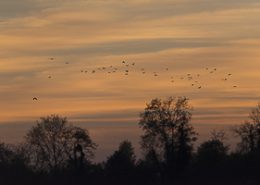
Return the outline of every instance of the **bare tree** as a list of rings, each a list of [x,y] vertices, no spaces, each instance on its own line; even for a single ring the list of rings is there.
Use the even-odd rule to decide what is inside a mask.
[[[46,117],[40,118],[40,121],[37,121],[37,125],[30,129],[26,136],[26,142],[31,152],[30,154],[31,164],[38,170],[50,171],[54,171],[62,169],[66,167],[70,164],[73,164],[75,168],[79,169],[83,167],[83,162],[90,159],[94,155],[93,152],[96,147],[96,145],[91,139],[88,133],[88,131],[81,128],[70,125],[65,117],[61,117],[57,115],[52,115]]]
[[[253,152],[260,149],[260,102],[256,107],[252,109],[251,113],[249,115],[249,120],[245,121],[245,123],[239,126],[234,129],[235,134],[240,137],[241,140],[239,144],[238,145],[238,150],[239,148],[240,152],[245,153]]]

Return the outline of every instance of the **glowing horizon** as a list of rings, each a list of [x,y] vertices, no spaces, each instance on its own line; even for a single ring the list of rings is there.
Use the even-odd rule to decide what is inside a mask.
[[[121,1],[113,0],[84,1],[80,0],[71,1],[31,0],[12,0],[8,1],[0,0],[0,95],[1,104],[0,109],[0,124],[31,120],[51,114],[59,114],[75,121],[90,123],[122,123],[137,122],[139,113],[145,108],[145,104],[154,98],[165,98],[169,96],[186,96],[191,99],[190,103],[194,108],[194,123],[202,123],[239,124],[246,118],[251,109],[260,99],[259,72],[260,26],[260,3],[255,0],[244,1],[240,0],[220,1],[202,0],[166,0],[162,1],[148,0]],[[120,72],[111,74],[98,71],[94,74],[90,74],[91,70],[110,65],[118,68]],[[190,80],[179,79],[187,74],[200,75],[199,84],[192,88]],[[128,76],[124,75],[123,61],[136,64],[131,68]],[[210,74],[206,69],[212,70],[217,69],[214,74]],[[175,83],[171,83],[171,76],[174,76]],[[141,68],[145,68],[146,74],[142,74]],[[39,101],[33,101],[32,97],[37,97]],[[158,77],[153,76],[154,71],[158,73]],[[88,70],[87,74],[80,72]],[[229,78],[228,73],[233,73]],[[227,81],[221,80],[228,77]]]

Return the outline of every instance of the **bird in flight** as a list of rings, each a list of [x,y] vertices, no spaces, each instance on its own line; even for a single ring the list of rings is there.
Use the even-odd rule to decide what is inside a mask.
[[[39,99],[35,97],[34,98],[33,96],[33,100],[36,101]]]
[[[139,70],[139,73],[143,75],[146,74],[150,74],[153,76],[158,78],[161,75],[160,71],[164,70],[165,71],[169,71],[172,69],[168,66],[166,66],[159,71],[155,71],[153,72],[148,69],[144,68],[135,68],[139,66],[137,62],[130,62],[123,60],[122,59],[121,63],[122,66],[118,67],[114,66],[110,64],[110,65],[98,67],[87,70],[83,68],[79,69],[79,72],[87,74],[87,73],[91,74],[104,73],[112,74],[122,70],[123,74],[122,75],[130,76],[133,73],[129,73],[135,69]],[[186,80],[190,81],[189,85],[195,88],[200,89],[205,88],[203,87],[202,87],[198,80],[200,79],[204,80],[202,78],[204,75],[204,73],[194,73],[196,74],[190,73],[185,73],[182,75],[176,75],[176,77],[172,74],[168,77],[170,78],[169,83],[175,84],[174,83],[179,79],[186,82]],[[221,72],[220,69],[208,67],[204,66],[203,70],[205,70],[205,73],[212,74],[217,73],[217,71]],[[230,80],[232,75],[234,74],[228,73],[229,71],[225,73],[224,73],[221,79],[221,77],[218,79],[226,82]],[[238,86],[233,84],[229,86],[232,88],[237,88]],[[56,60],[56,58],[52,57],[51,57],[47,59],[50,60]],[[70,64],[70,61],[64,61],[63,64]],[[46,77],[50,78],[48,79],[54,78],[50,75]],[[38,100],[38,98],[34,96],[33,100]]]

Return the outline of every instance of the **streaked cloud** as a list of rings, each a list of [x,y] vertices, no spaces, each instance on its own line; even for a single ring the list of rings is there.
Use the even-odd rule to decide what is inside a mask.
[[[55,113],[67,116],[77,123],[95,125],[137,124],[139,112],[143,110],[145,103],[156,97],[179,96],[184,95],[190,97],[194,109],[194,124],[220,123],[233,124],[241,123],[246,118],[249,111],[257,102],[260,97],[260,87],[257,83],[260,79],[259,70],[260,26],[260,3],[256,0],[217,0],[164,0],[160,1],[150,0],[85,0],[0,0],[0,97],[1,103],[0,110],[1,114],[0,123],[7,123],[20,121],[24,123],[32,122],[42,116]],[[189,81],[181,81],[180,77],[188,73],[201,75],[202,90],[192,88]],[[122,70],[112,75],[98,72],[94,75],[80,73],[86,70],[90,71],[110,64]],[[127,78],[123,73],[122,60],[136,63],[136,70],[130,72]],[[217,72],[212,76],[204,69],[207,67],[212,69],[217,67]],[[225,83],[221,79],[231,72],[233,76]],[[169,77],[174,75],[176,79],[174,85],[170,83]],[[146,69],[147,75],[140,74],[141,67]],[[40,97],[38,102],[31,102],[34,96]],[[155,79],[152,74],[155,71],[161,74]],[[53,62],[48,59],[54,57]],[[237,85],[236,90],[232,85]]]

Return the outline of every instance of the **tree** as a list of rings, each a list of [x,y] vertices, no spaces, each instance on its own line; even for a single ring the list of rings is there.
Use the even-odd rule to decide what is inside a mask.
[[[1,166],[6,165],[11,163],[14,156],[15,155],[13,151],[10,146],[6,145],[5,143],[1,143],[0,146],[0,164]]]
[[[127,141],[122,141],[124,142],[120,143],[119,148],[118,150],[114,152],[114,154],[109,157],[108,158],[106,165],[106,168],[110,170],[123,171],[131,169],[135,166],[135,158],[134,150],[132,146],[131,142]]]
[[[223,132],[225,131],[214,131],[210,134],[212,134],[211,140],[203,142],[198,148],[197,155],[197,157],[198,163],[204,167],[214,167],[226,158],[229,147],[224,144],[223,142],[225,133]]]
[[[239,126],[234,129],[235,134],[240,137],[241,140],[238,146],[239,151],[243,153],[248,153],[258,151],[260,150],[260,102],[256,107],[252,109],[251,113],[249,115],[249,122],[248,120],[243,124]]]
[[[139,179],[141,180],[140,184],[154,184],[152,185],[160,184],[161,176],[162,175],[161,172],[162,164],[158,158],[158,157],[155,150],[150,150],[145,154],[144,158],[138,161],[138,163],[137,167]]]
[[[174,163],[179,169],[186,167],[191,157],[193,147],[193,143],[196,139],[197,135],[190,123],[191,118],[192,116],[191,112],[191,108],[188,103],[188,98],[184,97],[175,98],[171,97],[165,100],[158,99],[154,99],[148,104],[143,113],[140,114],[140,119],[139,126],[143,129],[144,133],[142,137],[142,148],[147,152],[154,150],[161,158],[165,162],[167,166],[173,167]]]
[[[1,183],[5,184],[9,184],[10,181],[14,183],[20,183],[20,180],[32,175],[32,174],[27,165],[27,161],[25,156],[22,150],[22,146],[11,145],[3,143],[1,143],[0,146],[0,173]]]
[[[108,157],[105,167],[109,180],[110,181],[114,184],[126,184],[130,183],[132,179],[135,166],[135,164],[136,158],[134,153],[134,149],[132,146],[131,142],[130,142],[126,140],[121,143],[120,142],[119,149],[113,153],[110,157]]]
[[[82,128],[70,125],[65,117],[61,117],[57,115],[52,115],[46,117],[40,118],[40,121],[37,121],[37,125],[30,129],[26,136],[26,143],[28,147],[31,152],[31,163],[37,170],[50,171],[55,171],[63,169],[67,167],[71,164],[77,169],[82,169],[84,162],[88,160],[94,155],[92,151],[96,148],[96,144],[91,140],[87,130],[82,129]]]

